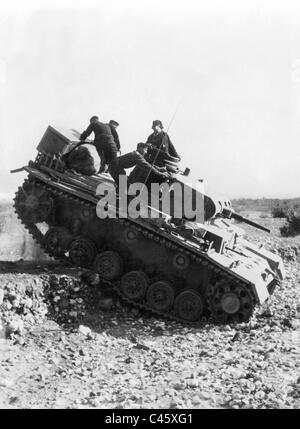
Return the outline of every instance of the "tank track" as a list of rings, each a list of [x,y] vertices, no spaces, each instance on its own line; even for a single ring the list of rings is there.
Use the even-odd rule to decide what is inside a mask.
[[[217,267],[210,261],[176,244],[172,241],[160,236],[159,233],[151,232],[145,228],[127,219],[119,219],[114,220],[121,223],[126,227],[131,226],[129,227],[144,235],[147,239],[155,241],[174,250],[179,250],[189,256],[192,260],[209,268],[211,275],[222,280],[228,280],[238,286],[242,285],[249,286],[249,284],[238,279],[223,269]],[[206,322],[210,318],[206,315],[202,316],[201,320],[191,322],[176,316],[173,308],[168,312],[161,312],[148,306],[146,302],[137,302],[129,299],[122,294],[119,287],[120,280],[111,281],[101,278],[101,282],[109,287],[127,306],[136,308],[151,315],[156,317],[189,325],[198,325],[202,322]],[[14,207],[18,218],[34,239],[47,254],[55,259],[68,265],[73,265],[66,255],[58,256],[45,247],[44,236],[34,223],[25,222],[18,210],[15,204],[19,194],[23,190],[20,186],[14,197]],[[24,181],[23,186],[28,183],[37,185],[55,196],[67,198],[85,207],[95,209],[95,203],[80,198],[46,184],[40,180],[29,178]],[[210,284],[204,299],[207,301],[207,296],[213,293],[215,285]],[[249,287],[252,303],[252,313],[255,306],[255,297],[253,292]],[[212,312],[209,303],[207,303],[207,308]]]

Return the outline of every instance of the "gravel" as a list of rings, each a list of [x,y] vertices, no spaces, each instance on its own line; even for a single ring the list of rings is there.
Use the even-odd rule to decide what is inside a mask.
[[[125,307],[103,287],[99,285],[99,279],[86,279],[87,273],[75,272],[71,274],[51,274],[41,267],[40,272],[30,273],[7,272],[0,274],[0,385],[0,406],[6,408],[229,408],[237,409],[258,408],[299,408],[300,403],[299,350],[300,309],[299,298],[299,255],[296,251],[290,252],[291,243],[275,236],[266,240],[266,246],[283,255],[287,276],[268,302],[257,309],[250,322],[237,325],[224,326],[206,322],[196,327],[184,326],[178,323],[156,319]],[[253,241],[261,241],[263,236],[252,236]]]

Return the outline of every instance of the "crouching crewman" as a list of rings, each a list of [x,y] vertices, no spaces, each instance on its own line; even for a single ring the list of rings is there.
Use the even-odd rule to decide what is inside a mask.
[[[146,155],[148,149],[148,145],[144,143],[137,143],[137,149],[133,151],[116,158],[109,165],[109,171],[111,175],[115,181],[118,188],[119,178],[120,175],[127,175],[125,170],[130,168],[135,167],[142,171],[144,175],[148,175],[150,172],[155,174],[165,179],[170,178],[165,168],[163,168],[152,165],[148,162],[146,160],[144,156]]]

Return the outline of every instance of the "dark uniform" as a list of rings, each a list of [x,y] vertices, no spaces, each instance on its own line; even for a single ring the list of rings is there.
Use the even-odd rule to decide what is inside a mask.
[[[95,136],[94,140],[94,144],[100,158],[104,157],[106,162],[109,163],[113,161],[117,156],[118,148],[113,136],[109,125],[97,121],[96,123],[91,123],[85,131],[81,135],[79,140],[84,141],[93,131]]]
[[[177,152],[169,137],[167,133],[163,131],[156,133],[155,132],[150,135],[149,136],[146,143],[150,144],[156,148],[167,153],[169,155],[180,159],[180,157]]]
[[[109,166],[109,172],[117,184],[120,176],[118,175],[126,175],[125,169],[131,168],[135,166],[144,171],[148,172],[152,169],[153,172],[161,176],[165,175],[159,171],[153,166],[147,162],[143,155],[137,151],[133,151],[116,158]]]
[[[119,137],[117,132],[116,127],[115,128],[112,124],[108,124],[108,126],[109,126],[113,137],[117,147],[117,150],[120,151],[120,142]]]

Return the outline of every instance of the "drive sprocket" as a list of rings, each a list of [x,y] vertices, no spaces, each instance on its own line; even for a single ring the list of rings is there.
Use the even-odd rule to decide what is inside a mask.
[[[47,220],[53,208],[53,197],[51,193],[46,190],[41,186],[35,182],[26,181],[21,188],[19,187],[14,200],[14,205],[17,213],[22,219],[25,223],[33,224],[43,222]]]

